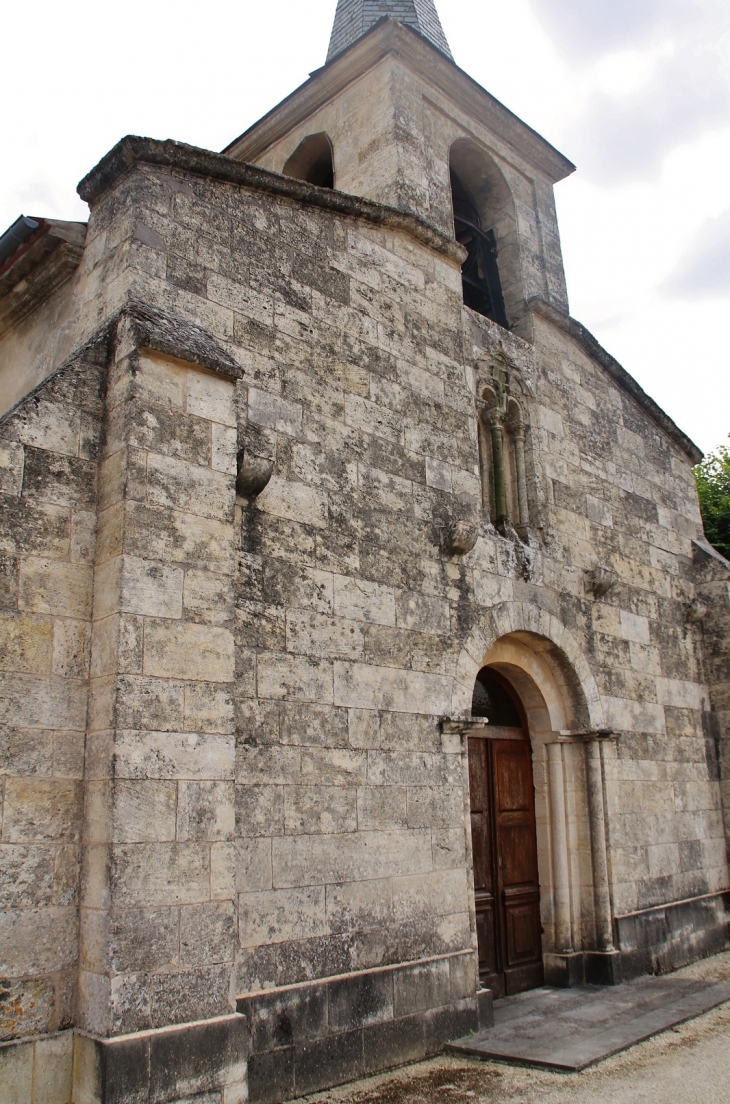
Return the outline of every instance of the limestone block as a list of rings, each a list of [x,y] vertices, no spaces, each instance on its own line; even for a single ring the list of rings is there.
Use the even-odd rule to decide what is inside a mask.
[[[147,843],[116,845],[113,849],[113,900],[119,908],[134,908],[190,904],[209,900],[210,858],[209,844],[198,842],[179,843]]]
[[[23,493],[26,497],[39,499],[59,505],[87,511],[96,505],[97,466],[94,461],[67,456],[61,456],[42,449],[26,447],[23,475]]]
[[[238,434],[236,429],[214,423],[211,427],[211,466],[214,470],[233,477],[237,475]]]
[[[313,786],[288,786],[283,788],[284,796],[284,829],[287,835],[302,835],[344,833],[357,831],[356,789],[339,785]]]
[[[143,670],[145,674],[165,678],[179,678],[210,682],[232,682],[234,665],[233,636],[226,628],[148,619],[145,626]]]
[[[217,683],[189,682],[184,686],[184,729],[189,732],[230,734],[235,731],[234,703],[230,688]]]
[[[207,296],[214,303],[218,303],[261,325],[271,327],[273,323],[273,300],[272,296],[242,284],[218,273],[210,273],[207,283]]]
[[[406,786],[369,786],[359,788],[357,792],[357,826],[360,831],[392,830],[408,827]]]
[[[325,903],[325,890],[323,886],[309,886],[301,889],[287,889],[262,892],[242,892],[239,896],[239,940],[241,947],[253,947],[265,944],[283,943],[322,936],[328,933]]]
[[[33,1104],[70,1104],[72,1090],[73,1034],[69,1031],[49,1038],[37,1040],[35,1044],[34,1085]]]
[[[403,416],[399,413],[392,411],[381,405],[354,394],[345,394],[345,423],[355,429],[370,434],[381,437],[393,443],[400,443],[403,439]]]
[[[339,575],[334,575],[334,610],[338,617],[375,624],[394,626],[396,622],[395,594],[392,588],[365,579]]]
[[[15,910],[0,913],[0,972],[6,977],[37,977],[56,971],[73,969],[76,963],[77,951],[78,913],[76,907],[52,907],[46,908]],[[38,988],[39,1003],[44,1003],[50,998],[53,1002],[53,994],[43,995],[45,984],[29,982],[30,988]],[[49,1030],[46,1021],[40,1030]]]
[[[128,503],[125,509],[124,532],[126,551],[132,555],[167,563],[181,563],[225,574],[233,574],[233,528],[230,524],[176,510],[163,510],[138,503]]]
[[[326,492],[303,483],[287,481],[274,473],[270,481],[256,500],[257,508],[276,517],[309,525],[319,529],[328,528],[328,501]]]
[[[236,748],[235,774],[237,782],[241,784],[260,784],[283,785],[296,783],[301,780],[301,753],[298,748],[258,747],[243,744]]]
[[[328,885],[326,889],[327,918],[329,927],[333,933],[362,930],[392,924],[393,918],[392,895],[393,880],[389,878],[379,879],[375,878],[364,882],[358,881],[341,884]]]
[[[138,354],[135,365],[134,384],[134,393],[139,399],[158,403],[180,409],[185,409],[185,399],[189,375],[195,375],[199,373],[191,373],[183,362],[147,351]],[[119,377],[118,382],[112,393],[115,399],[123,402],[126,396],[120,388],[124,385],[123,377]]]
[[[182,459],[149,452],[147,463],[147,500],[150,505],[177,509],[184,504],[187,511],[201,517],[222,521],[232,521],[235,495],[232,478],[220,472]]]
[[[18,496],[22,493],[23,477],[24,451],[22,443],[10,441],[5,441],[0,444],[0,493]]]
[[[153,731],[121,730],[117,732],[114,748],[116,776],[120,778],[142,779],[146,778],[221,779],[233,779],[235,758],[235,743],[233,735]]]
[[[464,823],[464,798],[462,789],[442,787],[413,786],[408,788],[408,802],[407,823],[410,828],[430,827],[435,828],[457,828]]]
[[[174,841],[176,837],[176,821],[177,787],[175,781],[147,780],[124,781],[119,779],[113,786],[113,822],[112,837],[117,843],[155,842]]]
[[[446,869],[416,876],[396,877],[392,878],[392,899],[393,919],[397,922],[427,919],[435,915],[444,916],[468,912],[469,904],[467,873],[465,869]]]
[[[27,557],[20,562],[20,576],[19,605],[21,609],[39,613],[49,613],[54,615],[89,619],[91,612],[92,570],[87,564],[69,563],[38,557]]]
[[[56,619],[53,628],[53,673],[64,678],[85,678],[89,675],[91,643],[91,627],[88,622]]]
[[[317,885],[429,872],[431,868],[430,832],[426,830],[415,830],[275,838],[272,842],[273,877],[275,887]]]
[[[235,816],[237,837],[254,837],[280,835],[284,834],[284,786],[264,785],[237,785],[235,789]]]
[[[233,382],[211,373],[197,370],[189,370],[187,374],[187,385],[186,408],[188,413],[228,427],[236,428],[235,397],[235,386]]]
[[[663,733],[666,729],[663,706],[648,703],[638,702],[627,699],[610,696],[603,696],[603,701],[606,723],[616,732],[629,731]]]
[[[230,576],[220,575],[210,571],[190,569],[185,573],[183,600],[186,619],[216,624],[227,622],[232,618],[234,601],[233,596],[233,582]]]
[[[234,788],[232,782],[222,781],[180,781],[178,785],[177,828],[177,840],[197,840],[224,841],[233,838],[235,825],[234,802]]]
[[[293,437],[300,437],[302,428],[302,408],[300,404],[287,401],[269,392],[250,387],[248,393],[248,416],[250,421],[256,424]]]
[[[347,713],[348,721],[348,740],[352,747],[365,749],[380,747],[380,715],[377,711],[361,709],[349,709]]]
[[[81,786],[79,782],[59,779],[19,778],[10,778],[6,780],[3,817],[3,841],[8,842],[46,841],[73,842],[79,839],[81,826],[82,802]]]
[[[154,909],[142,908],[118,910],[111,922],[109,935],[110,963],[116,974],[145,972],[179,967],[180,918],[178,908],[166,908]]]
[[[236,920],[233,901],[216,901],[200,905],[183,907],[180,912],[180,940],[181,960],[183,966],[204,966],[218,962],[232,962],[235,952]]]
[[[132,614],[140,614],[153,617],[178,618],[182,617],[183,572],[181,568],[132,556],[121,557],[119,609]],[[95,614],[102,616],[102,609],[107,612],[107,602],[97,604],[97,597],[95,592]],[[107,570],[102,577],[105,583],[111,569],[110,565],[104,565]],[[97,571],[96,591],[103,585]]]
[[[346,747],[348,743],[347,711],[328,706],[281,703],[280,716],[281,722],[280,737],[282,745],[290,745],[324,747]]]
[[[436,829],[432,831],[432,856],[434,869],[459,869],[465,865],[466,837],[464,828],[458,829]]]
[[[295,567],[282,560],[274,560],[265,567],[265,588],[267,600],[274,604],[278,604],[291,608],[310,609],[323,614],[333,614],[333,575],[329,572],[302,566]],[[337,616],[346,616],[339,612]]]
[[[433,598],[416,592],[398,591],[396,595],[396,624],[400,627],[408,628],[417,632],[435,634],[448,634],[450,630],[450,618],[448,602],[437,598]]]
[[[356,785],[365,783],[367,772],[367,753],[362,751],[334,748],[305,748],[301,754],[301,770],[302,780],[310,783],[318,783],[324,786],[337,785]]]
[[[212,851],[214,855],[218,849],[227,846],[233,846],[233,854],[231,862],[235,883],[236,891],[245,892],[271,889],[273,885],[271,851],[271,840],[267,838],[237,839],[233,845],[214,845]]]
[[[118,678],[116,685],[116,721],[121,729],[147,728],[161,730],[183,731],[184,725],[184,699],[185,687],[183,683],[177,680],[128,676]]]
[[[430,487],[450,493],[452,490],[452,469],[450,464],[427,456],[425,459],[426,471],[426,485]]]
[[[54,849],[46,844],[10,844],[2,843],[0,847],[0,908],[9,909],[47,906],[53,903],[53,895],[55,854]]]
[[[708,705],[707,689],[704,685],[686,680],[658,677],[656,681],[657,693],[657,700],[661,705],[698,710],[707,709]]]
[[[44,399],[38,399],[35,403],[24,405],[21,416],[18,420],[18,438],[21,443],[63,455],[72,456],[78,455],[80,420],[80,412],[58,403]]]
[[[50,673],[53,650],[53,622],[45,617],[0,612],[0,670],[42,675]]]
[[[288,652],[353,659],[362,658],[364,650],[364,642],[362,628],[359,623],[341,618],[333,618],[311,612],[288,614],[286,620],[286,644]]]
[[[334,664],[334,704],[356,708],[392,710],[402,712],[412,712],[415,701],[422,712],[438,716],[447,715],[450,711],[452,680],[447,677],[346,662],[337,660]]]
[[[651,642],[648,621],[646,617],[641,616],[634,614],[622,609],[620,613],[621,635],[624,639],[648,646]]]
[[[258,657],[257,668],[257,678],[258,692],[261,698],[279,700],[283,699],[307,702],[332,703],[333,699],[332,668],[331,662],[315,657],[300,657],[263,653]]]

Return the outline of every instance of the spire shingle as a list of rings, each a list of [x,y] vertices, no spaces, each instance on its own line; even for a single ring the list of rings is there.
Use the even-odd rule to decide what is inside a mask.
[[[434,0],[338,0],[327,60],[331,60],[363,35],[383,17],[388,16],[413,28],[425,37],[445,55],[453,58],[435,7]]]

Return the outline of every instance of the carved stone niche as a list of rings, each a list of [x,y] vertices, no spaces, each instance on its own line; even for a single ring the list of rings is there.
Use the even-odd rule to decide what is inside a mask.
[[[469,521],[459,519],[451,522],[442,529],[443,546],[446,552],[452,555],[465,555],[474,548],[479,535],[477,526]]]
[[[599,565],[587,571],[585,581],[586,591],[594,596],[594,598],[599,599],[605,596],[610,591],[617,581],[616,574],[612,568],[604,565]]]
[[[239,495],[246,497],[255,497],[263,491],[271,479],[274,468],[274,460],[268,457],[259,456],[241,449],[238,455],[238,472],[236,482],[236,490]]]

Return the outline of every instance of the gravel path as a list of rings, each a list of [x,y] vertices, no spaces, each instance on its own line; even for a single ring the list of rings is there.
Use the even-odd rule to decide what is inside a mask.
[[[521,1104],[703,1104],[730,1104],[730,1003],[644,1043],[581,1073],[563,1074],[445,1056],[305,1098],[318,1104]],[[730,951],[677,972],[676,976],[730,982]]]

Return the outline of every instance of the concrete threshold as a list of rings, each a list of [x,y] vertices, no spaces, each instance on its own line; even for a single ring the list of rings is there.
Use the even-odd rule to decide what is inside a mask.
[[[577,1072],[666,1030],[696,1017],[730,1000],[730,983],[647,977],[615,987],[591,986],[567,989],[542,988],[496,1001],[494,1007],[494,1027],[448,1044],[447,1051],[474,1057],[568,1072]]]

